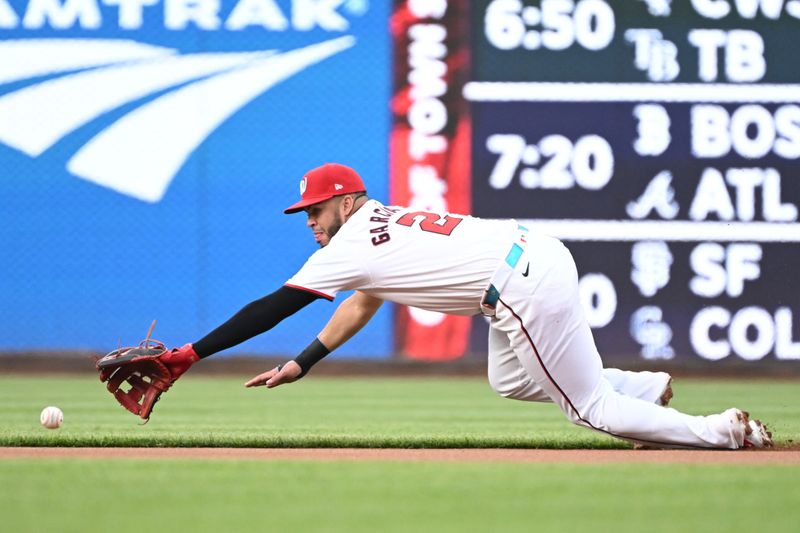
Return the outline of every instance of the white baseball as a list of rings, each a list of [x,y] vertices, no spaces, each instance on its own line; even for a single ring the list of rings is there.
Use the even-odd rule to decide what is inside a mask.
[[[59,428],[63,421],[63,412],[58,407],[48,406],[43,409],[40,415],[40,421],[43,426],[49,429],[55,429]]]

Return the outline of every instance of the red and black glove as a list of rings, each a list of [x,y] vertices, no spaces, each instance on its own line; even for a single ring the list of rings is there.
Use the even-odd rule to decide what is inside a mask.
[[[101,382],[107,382],[107,388],[123,407],[147,421],[155,404],[164,392],[199,359],[191,344],[167,351],[163,343],[149,339],[149,334],[148,338],[136,347],[121,348],[113,351],[97,361],[96,365]]]

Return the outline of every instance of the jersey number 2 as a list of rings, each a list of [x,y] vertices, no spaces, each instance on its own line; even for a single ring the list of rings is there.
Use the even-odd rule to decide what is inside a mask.
[[[409,227],[413,226],[418,217],[422,217],[419,224],[419,228],[423,231],[449,236],[458,224],[462,222],[463,218],[453,217],[447,214],[443,217],[435,213],[418,211],[406,213],[395,222],[401,225]],[[445,222],[441,223],[442,219]]]

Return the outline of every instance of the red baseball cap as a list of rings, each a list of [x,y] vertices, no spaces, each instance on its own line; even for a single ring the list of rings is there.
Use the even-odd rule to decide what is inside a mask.
[[[301,200],[283,211],[287,214],[296,213],[311,205],[325,201],[335,196],[366,191],[363,181],[355,170],[347,166],[334,163],[327,163],[310,171],[303,176],[300,183]]]

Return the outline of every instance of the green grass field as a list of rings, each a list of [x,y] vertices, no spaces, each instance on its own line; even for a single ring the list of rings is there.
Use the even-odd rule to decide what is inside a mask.
[[[795,531],[800,520],[798,466],[610,464],[533,464],[445,463],[220,460],[109,459],[97,458],[0,460],[0,513],[5,531],[138,531],[160,526],[190,531],[668,531]],[[9,446],[272,446],[451,447],[584,447],[623,448],[627,445],[569,424],[554,406],[516,402],[496,397],[482,379],[313,379],[272,390],[242,388],[245,379],[186,377],[160,401],[150,424],[139,426],[136,418],[117,405],[94,376],[40,378],[5,376],[0,377],[0,444]],[[674,407],[697,415],[740,405],[770,424],[781,446],[800,439],[800,388],[795,381],[676,381]],[[65,411],[64,427],[48,431],[37,423],[40,409],[55,404]]]
[[[626,443],[571,425],[554,405],[513,401],[497,397],[483,379],[429,379],[371,378],[349,379],[313,378],[274,389],[244,389],[244,379],[187,376],[161,398],[148,425],[140,426],[137,419],[118,405],[93,376],[48,378],[0,377],[0,445],[125,446],[388,447],[477,447],[614,448],[627,447]],[[774,429],[778,443],[800,440],[800,417],[796,416],[800,402],[800,388],[795,381],[676,381],[673,407],[695,414],[707,414],[735,406],[747,409]],[[46,430],[39,425],[38,414],[46,405],[56,405],[65,412],[65,423],[59,430]]]

